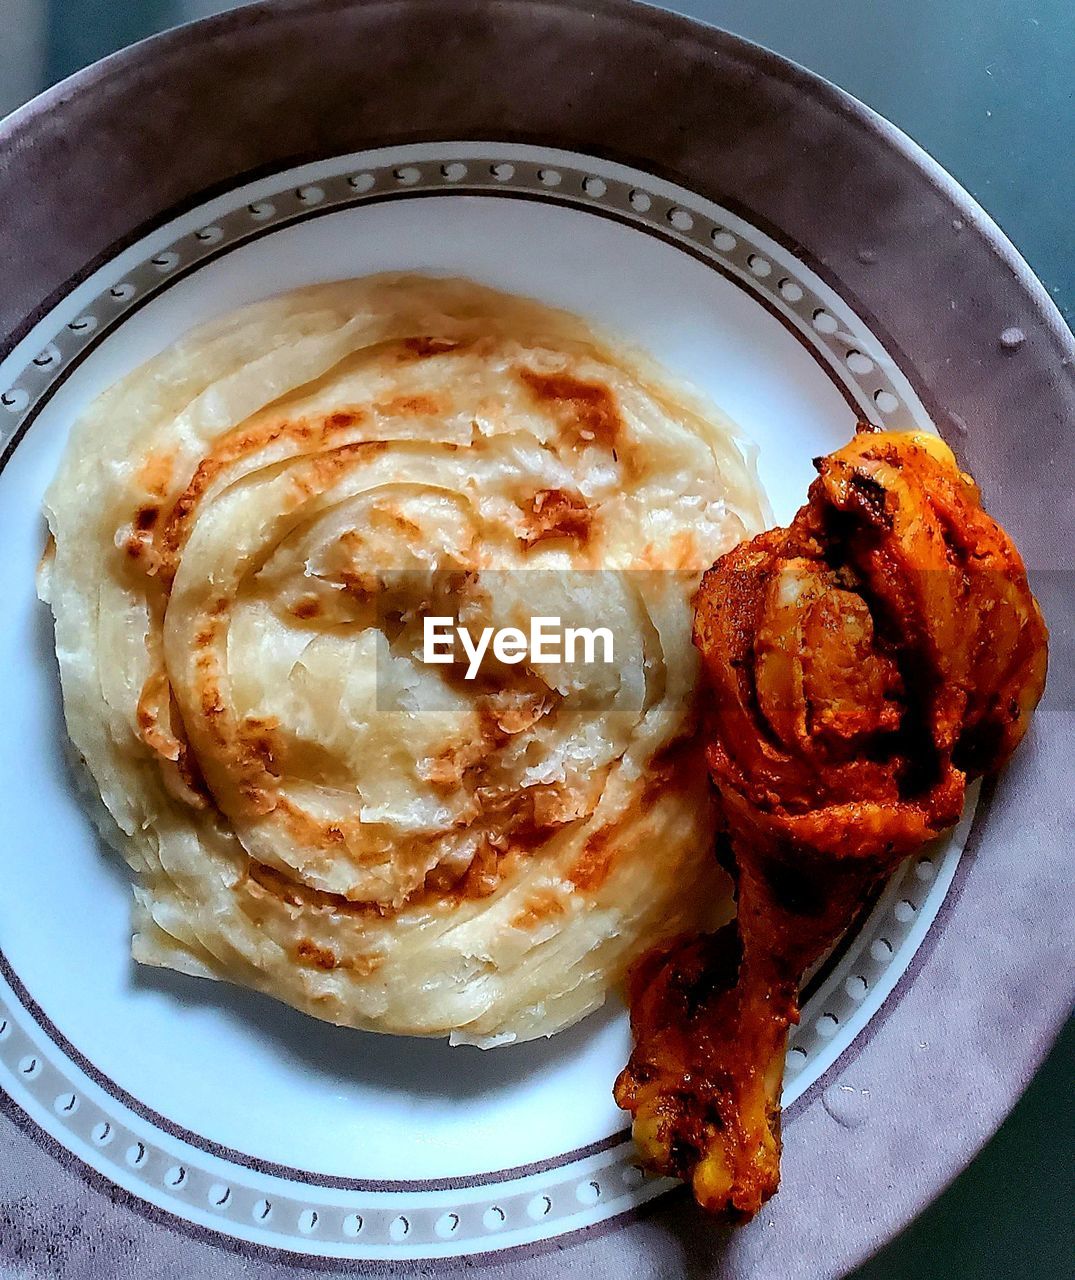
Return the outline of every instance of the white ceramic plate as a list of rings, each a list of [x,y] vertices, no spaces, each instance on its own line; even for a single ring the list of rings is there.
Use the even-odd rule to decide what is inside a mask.
[[[15,838],[2,840],[0,1082],[37,1124],[94,1169],[159,1209],[241,1239],[313,1254],[368,1259],[471,1254],[554,1237],[617,1215],[668,1189],[635,1170],[625,1117],[612,1102],[611,1085],[630,1048],[626,1014],[619,1001],[551,1041],[486,1052],[329,1027],[249,992],[131,964],[128,872],[97,840],[68,773],[48,610],[34,599],[33,572],[44,538],[39,506],[73,420],[97,393],[202,321],[250,300],[313,282],[400,268],[462,275],[578,312],[641,346],[706,392],[757,443],[760,474],[778,521],[792,516],[813,474],[811,459],[847,441],[858,418],[934,430],[928,415],[881,341],[840,297],[785,248],[729,211],[646,173],[591,157],[529,146],[454,142],[384,149],[306,165],[234,189],[185,213],[112,257],[40,319],[0,366],[5,439],[31,425],[0,477],[0,587],[9,612],[0,640],[0,800]],[[785,1105],[795,1102],[859,1033],[909,964],[954,875],[969,822],[903,869],[814,982],[789,1049]]]

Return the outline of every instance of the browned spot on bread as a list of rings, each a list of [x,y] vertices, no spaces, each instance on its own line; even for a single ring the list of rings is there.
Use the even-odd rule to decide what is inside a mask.
[[[584,799],[570,789],[555,784],[532,787],[534,826],[536,833],[544,835],[573,821],[586,809]]]
[[[176,500],[160,532],[160,553],[173,572],[178,551],[185,539],[189,521],[199,502],[218,475],[227,468],[271,445],[283,441],[315,447],[328,444],[335,433],[353,427],[364,419],[361,410],[336,411],[317,422],[268,419],[253,426],[240,427],[222,436],[211,451],[200,461],[189,483]],[[338,460],[329,466],[338,469],[343,464],[338,455],[350,457],[354,451],[372,442],[354,442],[350,445],[336,446],[327,457]],[[326,459],[316,456],[313,460],[315,466]],[[320,478],[320,470],[314,473]]]
[[[160,515],[160,509],[158,505],[152,504],[147,504],[140,507],[136,513],[133,526],[138,530],[143,532],[153,529],[157,522]]]
[[[168,490],[172,477],[175,461],[174,452],[169,451],[155,454],[150,452],[141,462],[137,475],[138,482],[150,493],[160,498],[164,497]]]
[[[157,761],[163,785],[168,794],[178,802],[198,811],[205,811],[213,805],[213,798],[191,753],[184,744],[178,760],[172,761],[160,756]]]
[[[564,906],[559,896],[551,891],[540,891],[528,898],[520,912],[511,919],[510,923],[513,928],[529,930],[546,921],[562,915],[564,911]]]
[[[486,838],[489,845],[504,862],[529,856],[544,845],[557,830],[577,819],[587,806],[587,798],[563,790],[555,784],[528,788],[521,792],[501,792],[493,788],[479,786],[474,794],[490,834]]]
[[[353,840],[357,844],[368,843],[368,832],[364,832],[361,820],[337,819],[331,820],[315,816],[293,801],[284,792],[275,792],[273,799],[273,812],[276,819],[296,846],[312,853],[316,851],[333,858],[342,846]],[[269,782],[275,784],[279,780],[270,775]]]
[[[161,769],[165,784],[170,793],[176,798],[196,809],[205,810],[213,803],[213,797],[207,785],[196,758],[186,742],[182,741],[179,757],[174,763],[174,774],[171,762],[161,762]]]
[[[646,545],[630,566],[635,570],[665,570],[689,572],[696,572],[705,567],[708,557],[704,551],[700,551],[693,532],[689,530],[681,530],[666,543]]]
[[[428,336],[420,336],[403,339],[402,346],[405,352],[418,358],[426,358],[455,350],[462,345],[459,341]]]
[[[486,750],[491,752],[503,747],[511,734],[500,724],[500,717],[503,711],[497,704],[496,695],[482,699],[477,708],[477,713],[480,739]],[[454,668],[445,666],[445,671],[453,671]]]
[[[352,463],[359,456],[371,456],[384,451],[388,448],[388,441],[358,441],[335,447],[330,452],[308,456],[296,475],[296,490],[303,499],[317,495],[329,487]]]
[[[295,959],[322,970],[329,971],[336,968],[338,962],[335,954],[330,948],[322,948],[307,937],[299,940],[295,948]]]
[[[454,790],[460,783],[466,766],[462,764],[454,748],[449,748],[438,756],[427,759],[419,766],[420,776],[436,788]]]
[[[670,554],[668,561],[664,567],[684,571],[705,568],[704,560],[708,560],[708,555],[701,556],[693,532],[689,530],[681,530],[672,537],[669,547]]]
[[[496,727],[505,734],[515,735],[531,727],[549,710],[551,699],[545,692],[532,692],[521,690],[490,694],[486,704],[489,714],[494,718]]]
[[[251,859],[243,887],[254,896],[258,896],[259,891],[293,907],[360,916],[383,916],[389,912],[378,904],[351,901],[342,895],[318,889],[292,880],[277,869]]]
[[[590,536],[594,515],[581,494],[572,493],[559,489],[544,489],[536,492],[530,500],[526,511],[522,541],[529,547],[549,538],[568,538],[584,544]]]
[[[568,873],[567,878],[576,888],[583,892],[591,892],[599,888],[607,878],[613,860],[616,831],[613,827],[605,826],[589,836],[577,861]]]
[[[321,611],[321,604],[315,596],[308,596],[290,606],[289,611],[294,617],[304,620],[308,620],[317,617]]]
[[[398,508],[393,506],[377,506],[370,511],[369,520],[372,526],[383,528],[412,535],[419,535],[422,531],[418,524],[402,514]]]
[[[328,415],[324,422],[325,429],[329,431],[345,430],[358,424],[363,421],[365,415],[359,410],[341,410]]]
[[[379,587],[379,582],[376,574],[343,570],[338,575],[339,579],[347,593],[359,601],[367,601],[377,594]]]
[[[245,759],[259,763],[269,775],[278,776],[277,763],[282,752],[272,733],[279,727],[279,722],[276,718],[247,716],[241,721],[237,735],[239,749]]]
[[[462,784],[465,774],[485,757],[486,750],[483,742],[477,738],[472,740],[450,745],[437,755],[422,761],[419,768],[420,775],[436,788],[453,790]]]
[[[488,799],[483,806],[491,827],[497,834],[485,837],[466,872],[453,882],[445,876],[442,868],[437,868],[427,877],[422,897],[433,896],[450,905],[456,905],[469,899],[487,897],[504,882],[519,874],[521,866],[548,840],[560,824],[543,825],[535,821],[533,797],[516,795]]]
[[[155,672],[145,681],[136,708],[136,716],[141,740],[160,756],[174,762],[180,758],[182,744],[172,732],[161,723],[168,708],[171,695],[170,684],[164,672]]]
[[[211,683],[202,688],[200,701],[202,713],[207,716],[214,717],[224,714],[225,708],[218,685]]]
[[[550,407],[556,415],[566,443],[574,447],[597,445],[611,450],[615,448],[622,425],[615,401],[608,389],[601,384],[585,382],[565,373],[543,374],[527,368],[519,368],[518,375],[537,400]]]
[[[396,397],[387,401],[379,402],[374,406],[377,411],[387,416],[436,416],[443,412],[443,407],[437,399],[429,395],[416,394]]]
[[[199,810],[207,808],[212,798],[185,736],[181,719],[166,673],[159,671],[150,675],[143,687],[135,710],[139,738],[156,754],[165,787],[174,798]]]
[[[495,849],[487,842],[483,842],[457,887],[457,895],[464,899],[483,898],[491,895],[497,888],[501,880],[500,859]]]
[[[149,576],[155,575],[161,567],[161,558],[155,547],[151,530],[139,528],[133,523],[130,530],[120,545],[129,561],[142,572]]]

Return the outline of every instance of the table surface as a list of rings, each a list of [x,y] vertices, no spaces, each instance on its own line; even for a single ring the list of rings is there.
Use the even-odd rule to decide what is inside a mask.
[[[670,7],[755,40],[829,78],[904,129],[974,195],[1014,241],[1071,325],[1075,312],[1075,5],[1071,0],[859,0],[681,0]],[[1075,1023],[1069,1025],[1040,1074],[992,1142],[958,1180],[898,1238],[856,1273],[856,1280],[1002,1280],[1060,1280],[1075,1275],[1075,1114],[1069,1096],[1075,1073]],[[0,0],[0,111],[12,108],[31,94],[109,52],[176,23],[234,6],[224,0]]]

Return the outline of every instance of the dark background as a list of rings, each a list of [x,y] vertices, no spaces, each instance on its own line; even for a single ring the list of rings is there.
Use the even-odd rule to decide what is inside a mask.
[[[1001,225],[1037,273],[1070,325],[1075,314],[1075,0],[680,0],[667,6],[764,44],[836,82],[906,131],[966,187]],[[1075,1023],[1069,1023],[1048,1061],[1002,1128],[968,1170],[896,1240],[856,1273],[856,1280],[1069,1280],[1075,1277],[1075,1112],[1070,1101],[1075,1079]],[[177,23],[233,6],[228,0],[0,0],[0,110],[13,108],[32,93],[124,45]],[[959,1123],[959,1099],[952,1099],[952,1123]],[[1042,983],[1069,977],[1042,973]]]

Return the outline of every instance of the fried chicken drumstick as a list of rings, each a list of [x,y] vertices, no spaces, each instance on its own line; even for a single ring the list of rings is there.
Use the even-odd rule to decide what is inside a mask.
[[[1019,556],[1005,532],[982,510],[977,489],[941,440],[923,434],[878,432],[862,425],[852,443],[815,463],[819,474],[790,527],[770,530],[721,558],[706,574],[696,598],[695,639],[705,670],[708,762],[726,823],[737,886],[738,920],[716,934],[680,938],[642,958],[628,979],[635,1048],[615,1087],[616,1102],[633,1113],[635,1142],[648,1169],[688,1180],[701,1207],[744,1219],[752,1216],[779,1185],[780,1101],[787,1030],[797,1019],[801,976],[837,938],[876,887],[905,857],[959,819],[968,779],[1000,768],[1021,740],[1044,687],[1048,636]]]

